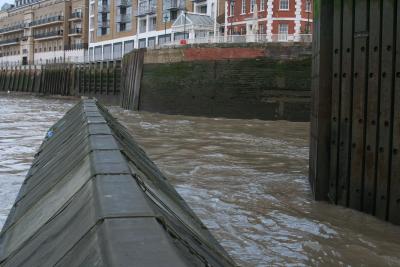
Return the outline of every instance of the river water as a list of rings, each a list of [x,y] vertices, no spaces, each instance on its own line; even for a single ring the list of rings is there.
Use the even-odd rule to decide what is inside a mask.
[[[253,120],[232,120],[128,112],[112,106],[111,111],[131,132],[138,142],[169,179],[179,192],[240,266],[248,266],[400,266],[400,228],[367,215],[347,209],[313,201],[307,178],[309,123],[272,122]],[[39,98],[6,96],[2,95],[0,99],[0,228],[3,224],[36,151],[47,129],[75,103],[71,101]]]

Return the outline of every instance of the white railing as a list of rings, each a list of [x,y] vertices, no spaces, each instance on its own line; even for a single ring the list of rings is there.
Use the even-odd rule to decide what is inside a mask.
[[[275,34],[271,35],[263,34],[257,34],[255,35],[239,35],[217,36],[213,36],[203,37],[191,39],[186,39],[185,41],[179,40],[171,41],[160,45],[157,47],[172,46],[178,46],[186,43],[187,44],[198,44],[229,43],[258,43],[281,42],[283,43],[288,42],[299,42],[308,43],[312,42],[312,34],[288,35],[290,34]]]
[[[85,49],[75,49],[73,50],[63,50],[48,52],[43,52],[35,53],[34,56],[34,64],[37,65],[41,65],[59,63],[81,63],[85,62]]]
[[[22,60],[22,56],[20,55],[14,55],[12,56],[8,56],[0,57],[0,66],[17,66],[21,64]]]

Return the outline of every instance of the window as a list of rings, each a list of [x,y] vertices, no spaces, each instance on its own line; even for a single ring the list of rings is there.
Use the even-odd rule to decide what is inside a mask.
[[[260,0],[260,5],[259,9],[260,11],[264,11],[265,9],[265,0]]]
[[[113,58],[116,59],[120,59],[122,56],[122,43],[115,43],[113,46]]]
[[[124,53],[128,53],[131,52],[134,48],[134,41],[132,40],[130,41],[125,41],[124,46]]]
[[[259,28],[259,34],[264,34],[265,33],[264,28],[264,24],[259,24],[258,30]]]
[[[207,12],[207,5],[198,5],[196,8],[196,13],[206,14]]]
[[[121,32],[126,31],[126,24],[124,23],[119,23],[119,27],[118,31]]]
[[[150,18],[150,20],[149,31],[153,31],[156,30],[156,17],[154,17]]]
[[[245,14],[246,12],[246,0],[242,0],[241,14]]]
[[[230,16],[234,16],[234,2],[231,1],[230,4],[230,14],[229,12]]]
[[[255,10],[254,11],[255,5],[255,0],[250,0],[250,11],[252,14]]]
[[[282,10],[289,10],[289,0],[280,0],[280,5],[279,9]]]
[[[139,33],[143,33],[146,32],[147,24],[146,26],[147,22],[146,19],[142,19],[144,20],[140,20],[139,23]]]
[[[142,38],[144,39],[139,39],[139,48],[145,48],[146,46],[146,38]]]
[[[93,51],[93,47],[89,48],[89,61],[93,61],[93,56],[94,58]]]
[[[148,47],[153,48],[154,48],[156,44],[156,40],[155,37],[151,37],[153,38],[148,38]]]
[[[100,46],[96,46],[94,49],[94,60],[96,60],[97,61],[102,59],[102,47]]]
[[[306,0],[306,12],[311,12],[312,10],[311,0]]]
[[[311,32],[311,24],[309,23],[308,22],[305,26],[305,33],[308,34]]]
[[[171,35],[169,34],[165,35],[160,35],[158,38],[158,42],[161,46],[161,44],[169,43],[171,40]]]
[[[103,60],[111,60],[112,58],[112,45],[110,44],[106,45],[104,45],[103,48]]]
[[[287,41],[288,39],[288,24],[279,24],[279,28],[278,41]]]
[[[171,10],[170,16],[171,20],[176,20],[177,18],[177,10],[173,10],[172,12]]]

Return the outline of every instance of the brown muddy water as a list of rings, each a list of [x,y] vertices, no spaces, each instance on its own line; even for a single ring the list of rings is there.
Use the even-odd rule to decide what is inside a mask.
[[[217,119],[128,112],[112,106],[111,111],[130,131],[137,141],[165,174],[183,197],[240,266],[400,266],[400,228],[355,211],[313,201],[307,178],[309,123],[272,122],[253,120]],[[72,101],[0,95],[0,228],[3,224],[35,153],[47,129],[73,105]]]

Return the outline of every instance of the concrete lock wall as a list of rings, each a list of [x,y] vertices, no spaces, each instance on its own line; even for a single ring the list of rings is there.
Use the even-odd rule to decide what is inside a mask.
[[[235,266],[233,261],[157,168],[129,135],[127,130],[116,121],[103,106],[92,100],[87,100],[76,105],[58,122],[49,130],[43,143],[36,155],[12,209],[0,234],[0,266],[169,266]]]
[[[0,70],[0,91],[11,91],[70,96],[93,96],[107,104],[119,104],[126,109],[175,114],[217,117],[304,121],[309,121],[310,113],[311,63],[311,45],[299,43],[270,43],[266,44],[239,44],[197,45],[149,50],[136,50],[124,56],[123,61],[107,62],[95,62],[83,64],[58,64],[42,66],[30,66],[6,67]]]
[[[311,47],[307,44],[279,44],[255,45],[249,47],[237,46],[196,46],[146,51],[144,58],[143,74],[140,89],[139,110],[172,114],[177,114],[235,118],[253,118],[275,120],[309,121],[310,111],[311,63]]]

